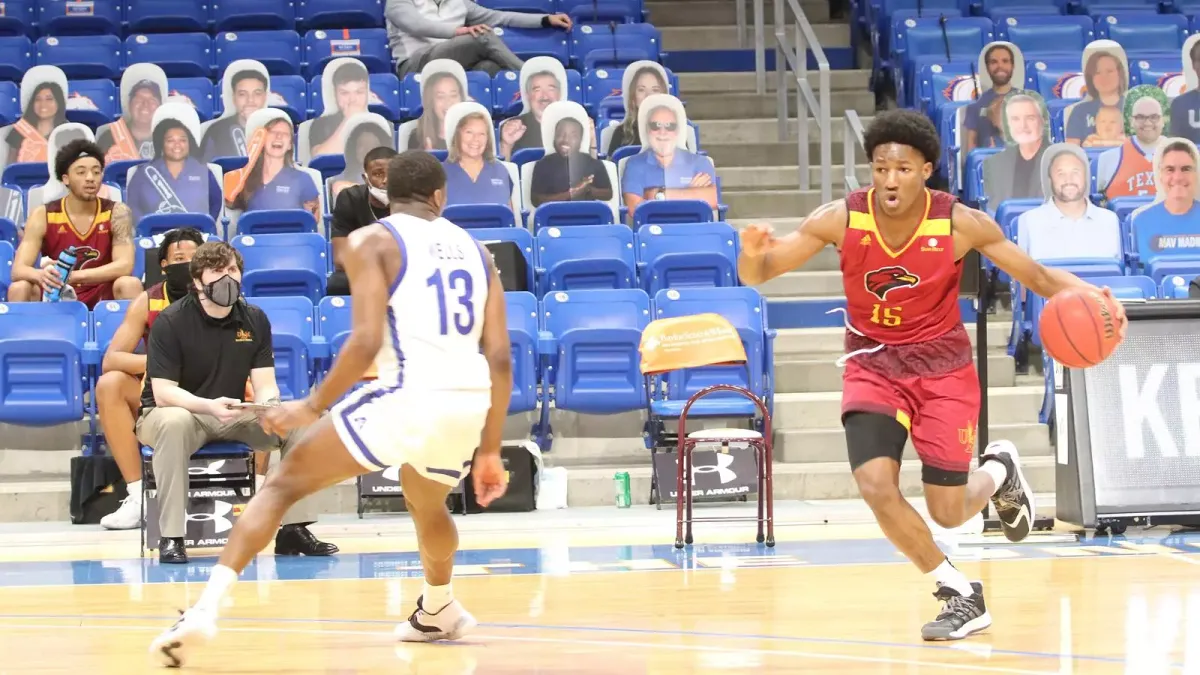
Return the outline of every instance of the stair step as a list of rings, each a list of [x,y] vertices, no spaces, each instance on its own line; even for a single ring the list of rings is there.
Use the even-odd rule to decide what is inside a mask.
[[[709,120],[724,120],[772,117],[778,115],[777,100],[773,93],[761,96],[747,92],[712,92],[692,93],[681,85],[681,98],[685,101],[688,119],[703,123]],[[859,115],[871,115],[875,107],[875,97],[872,92],[865,90],[831,90],[830,110],[835,111],[855,110]],[[789,106],[794,107],[794,103],[789,102]]]
[[[783,358],[776,354],[776,365],[775,386],[779,391],[790,392],[824,392],[841,390],[844,369],[835,364],[836,354],[816,355],[804,355],[809,358]],[[1004,345],[999,345],[990,349],[988,356],[988,385],[992,387],[1011,387],[1015,385],[1015,361],[1004,351]]]
[[[816,463],[841,462],[848,468],[848,460],[844,430],[840,427],[824,429],[784,430],[776,433],[775,457],[778,462]],[[1049,430],[1047,426],[1039,423],[1024,423],[1020,424],[988,424],[989,441],[1004,439],[1011,441],[1018,447],[1023,461],[1032,458],[1053,460],[1054,450],[1050,445]],[[916,462],[918,457],[910,438],[905,447],[904,460],[908,462]]]
[[[686,99],[694,93],[723,92],[756,92],[755,72],[722,72],[718,73],[678,73],[682,97]],[[867,90],[871,73],[869,69],[830,70],[830,86],[832,91]],[[776,76],[773,71],[768,71],[766,79],[767,90],[773,92],[775,88]],[[808,78],[812,86],[816,87],[819,83],[819,74],[810,70]]]
[[[809,214],[824,203],[818,184],[812,183],[812,189],[806,190],[793,189],[785,190],[762,190],[746,191],[722,190],[722,201],[729,206],[729,214],[741,218],[762,217],[782,213],[796,213]],[[836,181],[830,199],[840,199],[845,195]]]
[[[787,166],[749,166],[716,167],[723,190],[793,189],[797,187],[800,175],[798,166],[794,164]],[[862,164],[855,167],[860,183],[870,178],[870,165]],[[843,165],[835,164],[830,169],[836,185],[841,185],[843,178]],[[812,184],[817,184],[821,177],[821,170],[819,166],[810,166],[808,170]]]
[[[841,327],[822,328],[780,329],[774,341],[774,348],[777,359],[786,358],[782,355],[839,354],[844,352],[845,329]],[[1006,345],[1011,327],[1011,314],[1006,312],[989,316],[987,324],[987,339],[989,348]],[[977,331],[974,323],[968,323],[964,325],[972,344],[976,344]]]
[[[775,408],[773,423],[777,429],[802,429],[835,428],[841,424],[841,391],[826,392],[783,393],[775,395]],[[1044,388],[1040,386],[1016,386],[990,389],[988,393],[989,424],[1037,423],[1044,395]]]
[[[670,27],[724,25],[736,25],[736,6],[727,0],[696,0],[685,2],[647,2],[645,6],[650,15],[650,22],[659,28]],[[801,9],[810,22],[829,22],[829,3],[817,0],[810,0],[801,3]],[[746,19],[751,41],[753,34],[753,11],[747,2],[746,11]],[[768,23],[773,19],[773,10],[770,5],[766,5],[764,21]]]
[[[736,26],[732,21],[728,24],[680,27],[663,27],[659,24],[663,38],[662,47],[667,52],[678,52],[700,50],[753,49],[752,39],[744,46],[739,43]],[[825,49],[850,47],[850,26],[844,23],[813,23],[813,32],[819,45]],[[773,33],[768,33],[769,38],[768,45],[774,45]]]
[[[777,115],[769,115],[759,118],[712,120],[706,121],[701,131],[701,143],[707,151],[709,144],[771,144],[780,143]],[[844,120],[837,110],[831,109],[831,129],[834,135],[832,139],[834,145],[840,147]],[[789,107],[789,120],[786,140],[795,148],[797,128],[795,105]],[[808,129],[810,143],[819,142],[821,135],[820,127],[816,123],[811,111]],[[872,118],[860,117],[864,125],[868,124]],[[777,162],[759,162],[759,164],[777,164]],[[841,159],[841,154],[834,154],[837,159]]]

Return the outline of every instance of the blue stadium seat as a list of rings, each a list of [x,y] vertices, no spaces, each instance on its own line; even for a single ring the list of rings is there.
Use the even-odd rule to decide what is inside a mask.
[[[256,60],[263,64],[271,75],[300,75],[303,58],[302,46],[299,35],[293,30],[277,30],[275,31],[255,31],[218,33],[214,41],[215,48],[216,70],[223,73],[226,67],[235,60],[248,59]]]
[[[623,68],[631,63],[641,60],[659,61],[660,56],[661,34],[651,24],[617,24],[612,26],[595,27],[587,25],[581,26],[571,32],[571,46],[572,62],[577,70],[586,72],[599,68]]]
[[[490,9],[504,11],[528,12],[546,14],[558,11],[553,0],[486,0],[482,5]]]
[[[522,107],[519,78],[518,73],[511,71],[503,71],[497,74],[492,82],[492,88],[494,100],[494,110],[498,116],[505,117],[520,114]]]
[[[238,31],[294,30],[296,21],[295,10],[290,0],[216,0],[213,6],[213,16],[214,30],[218,32]]]
[[[1173,59],[1157,58],[1134,61],[1130,63],[1131,86],[1136,86],[1145,84],[1162,88],[1170,79],[1182,76],[1180,59]]]
[[[877,41],[872,47],[877,59],[881,60],[891,53],[891,37],[896,35],[896,23],[903,20],[945,16],[961,16],[963,3],[959,0],[877,0],[867,5],[867,12],[868,33]]]
[[[42,35],[94,35],[119,34],[122,22],[122,3],[115,0],[40,0],[38,26]]]
[[[369,75],[370,91],[373,99],[377,97],[379,102],[372,101],[369,105],[370,112],[376,113],[393,122],[398,122],[406,117],[406,113],[401,103],[401,89],[400,82],[394,73],[373,73]],[[483,104],[490,106],[490,100]],[[480,73],[486,79],[486,73]]]
[[[1061,55],[1050,58],[1042,59],[1031,62],[1032,67],[1026,69],[1026,86],[1038,92],[1048,103],[1054,100],[1064,98],[1063,89],[1068,81],[1080,76],[1082,72],[1079,57],[1071,57]],[[1069,100],[1078,100],[1074,98]]]
[[[971,10],[973,14],[987,16],[995,20],[1010,16],[1028,16],[1032,14],[1041,14],[1058,15],[1062,14],[1062,8],[1056,2],[1038,2],[1038,0],[977,0],[971,3]]]
[[[650,298],[640,289],[584,290],[549,294],[543,301],[543,331],[540,351],[548,361],[554,377],[553,401],[555,408],[594,414],[607,414],[640,409],[645,406],[645,384],[639,369],[639,347],[642,331],[650,320]],[[550,396],[543,403],[543,415],[549,410]]]
[[[712,207],[706,202],[699,200],[669,200],[661,201],[647,200],[638,205],[634,212],[633,226],[635,230],[647,224],[696,223],[713,221]]]
[[[6,240],[0,240],[0,297],[6,297],[7,289],[11,282],[11,270],[15,253],[14,246],[14,242]]]
[[[93,343],[101,361],[112,340],[123,321],[131,300],[109,300],[107,301],[99,302],[91,312],[91,325],[90,329]]]
[[[527,272],[526,288],[532,289],[536,288],[535,283],[536,254],[534,238],[527,229],[520,227],[504,227],[473,230],[471,233],[477,241],[485,245],[494,242],[513,242],[521,251],[525,259]]]
[[[171,96],[184,96],[191,102],[196,109],[201,123],[210,119],[214,116],[214,104],[220,95],[214,95],[213,85],[212,81],[206,78],[192,77],[172,77],[169,81],[169,90]]]
[[[491,112],[495,112],[495,103],[492,91],[492,78],[485,72],[472,70],[467,72],[468,96],[486,108]],[[414,113],[411,117],[418,117]]]
[[[126,17],[129,31],[135,33],[159,33],[204,32],[209,29],[210,15],[210,7],[208,2],[181,2],[177,0],[128,0]]]
[[[18,227],[14,221],[7,218],[0,217],[0,242],[5,242],[9,243],[15,248],[18,242]]]
[[[533,231],[537,233],[548,227],[571,227],[585,225],[608,225],[614,223],[612,210],[607,203],[596,201],[582,201],[578,202],[547,202],[536,208],[533,213]]]
[[[308,297],[259,297],[247,296],[247,302],[259,307],[266,313],[271,324],[276,376],[282,401],[307,397],[312,379],[312,360],[311,347],[314,336],[314,304]]]
[[[507,325],[510,338],[513,363],[513,389],[508,410],[509,414],[533,411],[538,407],[538,381],[539,369],[538,344],[538,299],[530,292],[506,292]]]
[[[36,0],[6,0],[4,13],[0,18],[0,36],[17,36],[32,37],[36,32]]]
[[[614,22],[618,24],[640,23],[644,18],[643,12],[640,8],[640,3],[626,0],[600,0],[602,1],[569,2],[560,2],[559,10],[569,15],[575,25],[605,26],[608,22]]]
[[[1096,17],[1116,12],[1130,12],[1157,13],[1160,8],[1160,0],[1068,0],[1069,8],[1072,13],[1081,13]]]
[[[525,60],[538,56],[548,56],[556,58],[565,65],[569,62],[570,54],[566,32],[556,29],[528,29],[508,27],[501,28],[497,27],[494,31],[515,54]]]
[[[536,235],[539,289],[541,295],[559,291],[587,289],[623,289],[635,287],[636,263],[632,232],[625,225],[592,225],[543,229]]]
[[[1001,203],[996,210],[994,218],[1010,241],[1017,243],[1017,218],[1023,213],[1042,205],[1045,200],[1032,198],[1030,199],[1011,199]]]
[[[586,72],[583,76],[584,99],[583,104],[588,113],[595,117],[599,108],[604,100],[609,97],[615,97],[620,101],[623,110],[622,89],[622,81],[625,69],[606,69],[602,68]]]
[[[115,79],[120,76],[123,66],[123,51],[120,39],[114,35],[43,37],[36,43],[36,60],[38,65],[51,65],[59,67],[70,78],[80,78]]]
[[[478,229],[516,227],[516,220],[510,206],[499,204],[463,204],[446,207],[442,217],[465,229]]]
[[[311,30],[303,37],[305,66],[304,71],[305,76],[310,78],[320,74],[328,62],[336,58],[353,57],[361,61],[371,73],[386,73],[393,72],[391,65],[391,53],[388,47],[387,32],[381,28],[362,28],[350,30]]]
[[[1133,299],[1153,299],[1161,297],[1160,290],[1149,277],[1137,275],[1129,276],[1123,275],[1119,276],[1099,277],[1088,277],[1088,282],[1102,288],[1107,287],[1111,289],[1115,297],[1120,300]]]
[[[103,80],[76,80],[68,83],[69,99],[69,108],[66,112],[68,121],[84,124],[93,128],[112,122],[121,113],[117,87],[113,81],[105,79]]]
[[[318,224],[310,212],[303,209],[288,209],[286,210],[266,210],[252,211],[241,214],[237,221],[237,232],[242,235],[263,235],[297,233],[318,233]]]
[[[211,236],[217,236],[216,223],[210,215],[205,213],[177,213],[173,214],[150,214],[143,217],[136,225],[136,236],[143,237],[152,237],[180,227],[191,227]]]
[[[146,160],[138,159],[134,160],[116,160],[105,164],[102,178],[103,182],[115,185],[124,193],[126,187],[130,169],[146,162]]]
[[[19,88],[15,82],[4,81],[0,83],[0,126],[12,124],[21,117],[22,113],[20,105]]]
[[[49,170],[46,162],[11,163],[0,172],[0,184],[17,188],[27,194],[30,189],[43,185],[49,180]]]
[[[660,290],[666,288],[719,287],[738,286],[737,263],[737,234],[728,223],[689,223],[666,225],[650,225],[637,231],[635,238],[641,287],[652,297]]]
[[[83,352],[89,337],[89,313],[85,304],[75,301],[63,301],[55,303],[20,303],[0,304],[0,366],[0,422],[26,426],[47,426],[79,420],[84,417],[84,394],[86,371]]]
[[[994,27],[990,20],[978,17],[947,18],[944,25],[939,19],[922,18],[905,21],[893,37],[891,61],[897,95],[904,97],[901,103],[906,104],[916,98],[915,79],[923,59],[930,63],[947,63],[947,50],[952,62],[963,61],[972,62],[977,60],[980,50],[988,43],[993,41]]]
[[[278,100],[268,105],[287,112],[295,125],[308,119],[310,115],[310,107],[308,97],[308,86],[303,77],[296,75],[273,75],[270,79],[270,85],[271,93],[277,95],[284,100],[282,105]],[[223,102],[221,98],[222,80],[215,85],[214,92],[214,99],[218,101],[213,114],[220,115],[223,111]]]
[[[756,289],[745,287],[731,288],[694,288],[659,290],[654,299],[654,319],[661,319],[704,313],[716,313],[727,319],[739,333],[747,354],[747,364],[734,366],[712,366],[672,372],[664,375],[668,389],[664,399],[650,401],[651,412],[660,417],[678,417],[688,398],[705,387],[715,384],[734,384],[745,387],[766,400],[769,411],[772,406],[773,393],[769,384],[773,375],[771,334],[766,327],[766,303]],[[757,411],[753,403],[734,394],[719,392],[696,403],[689,412],[689,416],[750,417]]]
[[[936,116],[938,107],[948,102],[973,100],[978,95],[977,86],[973,77],[971,64],[964,61],[944,64],[924,64],[917,76],[916,98],[912,103],[932,118]]]
[[[383,2],[379,0],[299,0],[296,12],[296,18],[304,30],[323,28],[328,29],[361,28],[374,28],[383,26]]]
[[[1182,15],[1172,14],[1150,14],[1143,12],[1135,13],[1118,13],[1101,15],[1096,21],[1097,37],[1101,39],[1110,39],[1119,43],[1127,53],[1165,52],[1178,56],[1188,35],[1188,19]]]
[[[160,66],[169,78],[184,77],[201,77],[208,78],[212,76],[214,64],[214,47],[212,38],[202,33],[175,33],[167,35],[131,35],[125,42],[126,64],[131,65],[138,63],[154,63]]]
[[[34,54],[33,45],[27,37],[19,36],[0,37],[0,78],[6,80],[19,81],[26,71],[34,65]]]
[[[350,297],[324,297],[318,302],[316,314],[318,324],[319,340],[326,345],[328,352],[326,356],[332,358],[350,334],[352,323]]]
[[[1165,299],[1189,299],[1190,279],[1182,276],[1173,275],[1165,277],[1162,281],[1159,293],[1159,297]]]
[[[231,243],[244,257],[246,272],[243,279],[244,293],[248,296],[304,296],[317,303],[324,295],[328,269],[326,241],[322,235],[311,233],[298,234],[240,235],[233,238]]]

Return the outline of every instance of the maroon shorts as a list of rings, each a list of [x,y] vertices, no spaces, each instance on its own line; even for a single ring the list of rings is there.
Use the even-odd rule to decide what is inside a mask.
[[[968,472],[974,455],[975,440],[980,404],[980,384],[973,364],[960,367],[944,375],[888,378],[850,359],[845,365],[842,410],[843,416],[851,412],[865,412],[882,414],[896,419],[908,430],[918,455],[924,465],[949,472]]]

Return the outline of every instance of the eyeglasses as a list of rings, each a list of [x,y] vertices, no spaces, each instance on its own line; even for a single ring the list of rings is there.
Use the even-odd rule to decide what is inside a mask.
[[[1149,122],[1152,123],[1159,123],[1162,119],[1162,115],[1156,114],[1150,115],[1133,115],[1133,121],[1137,124],[1141,124]]]
[[[647,124],[650,131],[667,131],[672,132],[677,131],[678,127],[677,123],[671,122],[672,123],[656,122],[652,121]]]

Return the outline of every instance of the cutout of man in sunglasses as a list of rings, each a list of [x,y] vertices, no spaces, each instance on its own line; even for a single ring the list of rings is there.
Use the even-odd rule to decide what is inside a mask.
[[[686,119],[676,112],[683,108],[673,96],[656,95],[648,98],[645,103],[650,105],[642,135],[645,150],[627,160],[622,180],[622,192],[631,216],[638,205],[647,200],[695,199],[705,201],[715,209],[717,204],[716,176],[712,162],[705,156],[687,150],[680,141],[686,130]]]

